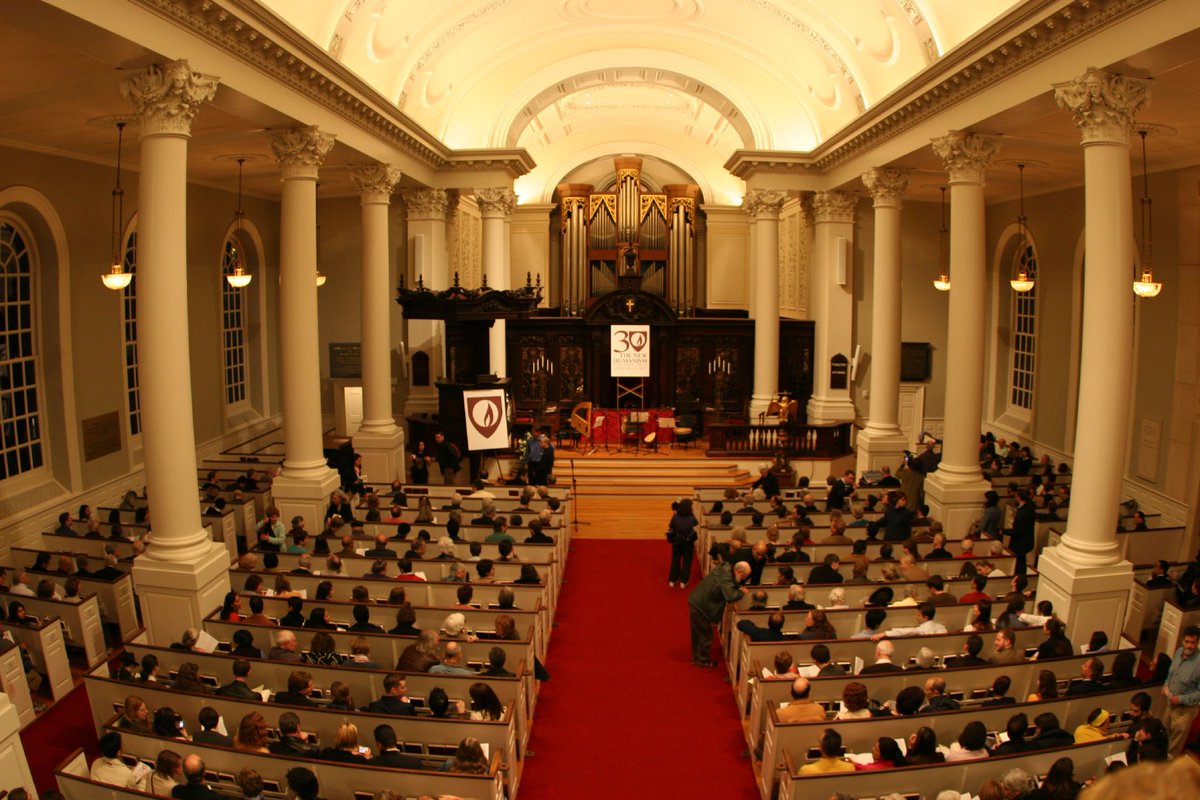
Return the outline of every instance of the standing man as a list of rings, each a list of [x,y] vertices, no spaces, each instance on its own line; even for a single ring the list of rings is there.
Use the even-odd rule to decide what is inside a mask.
[[[1175,652],[1162,692],[1168,699],[1167,723],[1169,738],[1168,754],[1172,756],[1180,754],[1184,749],[1190,730],[1200,708],[1200,655],[1196,652],[1200,641],[1200,626],[1190,625],[1183,630],[1182,644]]]
[[[545,452],[541,435],[536,432],[531,431],[526,440],[525,458],[528,484],[532,486],[544,485],[545,481],[542,470],[542,461]]]
[[[732,569],[726,560],[730,551],[726,543],[718,543],[710,550],[710,554],[719,560],[689,595],[689,608],[692,654],[692,665],[703,667],[715,667],[716,663],[710,659],[715,626],[721,621],[726,605],[736,601],[747,591],[743,585],[750,577],[750,566],[744,562],[738,562]]]
[[[434,435],[435,445],[435,457],[443,476],[444,485],[457,485],[457,473],[461,465],[462,457],[460,450],[454,443],[446,440],[443,432],[439,431]]]
[[[1015,575],[1025,575],[1027,571],[1027,554],[1033,550],[1035,541],[1036,511],[1031,495],[1028,489],[1023,488],[1017,491],[1018,506],[1015,513],[1013,524],[1009,532],[1010,538],[1010,548],[1016,556]]]

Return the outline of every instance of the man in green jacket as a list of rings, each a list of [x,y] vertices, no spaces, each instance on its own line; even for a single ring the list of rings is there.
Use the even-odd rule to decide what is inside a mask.
[[[748,563],[740,562],[732,567],[727,562],[730,550],[727,543],[718,543],[709,553],[717,559],[717,563],[689,595],[689,603],[692,657],[692,665],[703,667],[716,667],[711,657],[714,626],[720,623],[726,604],[737,601],[747,590],[743,585],[751,575]]]

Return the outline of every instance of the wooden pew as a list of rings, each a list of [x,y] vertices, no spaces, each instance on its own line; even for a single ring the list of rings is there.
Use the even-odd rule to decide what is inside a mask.
[[[469,686],[476,682],[488,683],[503,704],[516,703],[518,738],[522,753],[530,733],[528,722],[532,714],[523,674],[531,667],[526,663],[506,663],[506,668],[517,676],[509,678],[475,675],[432,674],[421,672],[404,673],[409,696],[420,706],[427,707],[427,697],[435,686],[444,689],[451,700],[469,701]],[[383,695],[383,680],[395,670],[388,669],[366,669],[253,659],[249,679],[251,685],[272,688],[286,687],[288,677],[293,670],[304,669],[312,674],[315,687],[325,698],[332,681],[341,680],[348,685],[357,702],[364,704]],[[183,662],[193,662],[199,666],[201,675],[223,685],[231,680],[234,657],[227,653],[206,653],[188,652],[136,642],[126,648],[139,661],[147,654],[156,655],[163,674],[173,674]],[[94,673],[103,678],[107,673],[98,668]],[[137,692],[128,684],[121,684],[127,691]]]
[[[19,724],[22,728],[34,720],[36,716],[19,646],[0,638],[0,688],[9,698],[18,715]]]
[[[74,537],[50,532],[42,532],[41,537],[44,550],[55,552],[67,552],[84,553],[90,556],[102,559],[105,555],[105,545],[113,544],[120,559],[131,559],[134,555],[133,542],[126,540],[115,540],[107,538],[99,539],[91,539],[81,536]]]
[[[808,576],[812,569],[822,562],[793,562],[789,564],[771,563],[764,567],[762,578],[763,583],[773,584],[778,579],[780,566],[791,566],[797,581],[808,585]],[[922,559],[915,564],[931,575],[939,574],[948,579],[957,576],[966,559],[938,559],[928,560]],[[995,568],[1011,579],[1016,563],[1016,557],[1010,554],[1003,556],[992,556],[987,558]],[[879,560],[872,562],[866,576],[873,581],[882,581],[884,565],[895,562]],[[844,579],[850,577],[852,571],[848,562],[844,561],[840,570]],[[822,584],[828,588],[844,585],[844,584]]]
[[[344,711],[318,707],[296,708],[244,699],[172,690],[153,683],[139,684],[135,692],[130,692],[130,684],[90,674],[84,679],[94,714],[100,713],[99,730],[115,725],[114,706],[120,706],[128,694],[135,693],[147,701],[151,708],[170,707],[180,714],[189,728],[198,728],[198,713],[205,705],[214,708],[224,717],[227,728],[234,729],[244,715],[256,711],[269,717],[293,709],[300,715],[304,731],[316,734],[321,746],[332,746],[339,724],[348,723],[356,725],[362,745],[372,746],[371,733],[378,724],[390,724],[395,729],[399,741],[453,748],[464,738],[469,736],[487,744],[490,754],[499,755],[506,765],[516,765],[518,755],[514,703],[507,704],[504,719],[497,721],[458,719],[451,720],[420,716],[405,717],[358,711]],[[129,746],[129,732],[123,731],[126,752],[138,752]],[[513,780],[519,771],[514,768],[506,774]],[[189,743],[189,752],[197,751],[197,744]],[[317,773],[323,775],[325,761]],[[205,756],[207,767],[214,767]],[[239,756],[246,751],[233,751]]]
[[[95,594],[98,599],[101,618],[104,622],[114,624],[119,628],[121,641],[127,641],[141,630],[137,615],[131,574],[127,574],[111,580],[88,576],[79,578],[81,585],[81,594]],[[40,551],[28,548],[14,547],[10,550],[12,561],[18,566],[30,567]],[[95,570],[104,567],[103,559],[89,556],[88,570]],[[31,570],[29,574],[53,578],[57,582],[66,581],[65,577],[55,573],[37,572]],[[80,553],[66,553],[73,556]]]
[[[489,650],[494,646],[505,650],[508,663],[514,664],[525,662],[527,666],[525,678],[527,691],[532,695],[537,691],[536,680],[533,674],[533,627],[518,632],[523,636],[520,640],[481,639],[475,642],[461,641],[463,666],[470,668],[486,665]],[[395,665],[404,649],[415,641],[415,637],[396,636],[384,633],[361,633],[336,631],[327,631],[334,639],[337,652],[349,654],[352,641],[361,634],[369,641],[373,660],[390,666]],[[239,628],[247,629],[254,634],[256,642],[267,644],[270,635],[280,629],[275,626],[219,621],[215,611],[202,622],[205,630],[221,642],[230,642],[233,634]]]
[[[815,775],[798,775],[799,763],[786,750],[782,755],[777,799],[782,800],[805,800],[809,798],[826,797],[840,791],[855,797],[874,797],[893,793],[898,785],[905,786],[904,792],[916,792],[915,796],[933,798],[940,791],[949,788],[972,797],[985,780],[997,778],[1013,767],[1020,767],[1035,776],[1044,775],[1059,758],[1066,756],[1073,759],[1076,779],[1083,779],[1104,774],[1107,756],[1124,751],[1127,743],[1121,740],[1106,740],[1081,745],[973,761],[963,761],[890,770],[873,770]]]
[[[982,700],[996,678],[1006,674],[1012,681],[1008,695],[1020,702],[1036,689],[1038,675],[1043,669],[1053,671],[1059,682],[1061,692],[1065,692],[1071,682],[1080,677],[1082,664],[1091,655],[1080,655],[1069,658],[1001,665],[943,669],[935,672],[947,681],[948,691],[967,700]],[[816,702],[836,710],[846,683],[858,682],[867,687],[868,696],[879,701],[894,699],[900,690],[908,686],[922,686],[933,672],[909,671],[861,675],[830,676],[810,678],[810,697]],[[762,679],[762,663],[753,662],[749,712],[746,733],[752,752],[757,750],[765,724],[765,711],[768,706],[778,707],[790,700],[791,678]],[[1109,667],[1116,653],[1126,651],[1141,655],[1139,650],[1128,641],[1122,649],[1104,653],[1099,656]]]
[[[65,626],[69,644],[82,650],[89,668],[105,661],[108,653],[100,616],[98,597],[94,594],[83,595],[79,603],[29,597],[21,598],[28,612],[44,619],[54,617],[59,618]]]
[[[61,621],[56,617],[42,619],[38,626],[15,625],[7,622],[0,622],[0,630],[11,632],[15,640],[26,645],[34,666],[46,676],[51,695],[55,701],[63,699],[74,687]]]

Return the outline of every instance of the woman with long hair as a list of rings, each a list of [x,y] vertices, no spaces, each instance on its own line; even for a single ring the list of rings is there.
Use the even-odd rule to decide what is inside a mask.
[[[673,588],[677,584],[682,588],[686,587],[691,575],[692,563],[695,551],[695,543],[698,537],[696,530],[699,522],[693,511],[693,504],[691,498],[684,498],[676,501],[674,512],[668,524],[667,539],[671,546],[668,586]]]
[[[444,762],[439,770],[474,774],[488,774],[488,762],[478,741],[472,737],[467,737],[461,741],[453,757]]]
[[[172,685],[172,690],[210,693],[210,688],[199,679],[199,665],[193,662],[184,662],[178,667],[177,676]]]
[[[506,614],[501,614],[496,617],[494,624],[495,628],[495,638],[503,640],[519,640],[519,636],[514,618],[510,615]]]
[[[1055,673],[1049,670],[1041,670],[1038,675],[1036,687],[1034,691],[1027,697],[1027,702],[1038,702],[1058,698],[1059,694],[1057,686],[1057,679]]]
[[[504,716],[504,707],[493,689],[486,683],[478,682],[471,685],[469,692],[471,698],[470,715],[471,719],[498,721]]]
[[[1000,530],[1003,520],[1003,511],[999,504],[999,494],[993,490],[989,490],[984,493],[985,502],[984,509],[978,524],[977,530],[988,535],[992,539],[998,540]]]
[[[219,616],[220,621],[241,622],[243,618],[240,613],[241,601],[239,594],[235,591],[230,591],[225,596]]]
[[[170,707],[161,707],[154,712],[151,732],[158,736],[182,740],[186,741],[190,738],[187,733],[182,716]]]
[[[151,654],[147,654],[142,657],[140,664],[140,670],[136,680],[141,683],[152,682],[157,682],[157,677],[160,668],[157,656]]]
[[[241,719],[234,737],[234,746],[239,749],[254,752],[268,752],[268,725],[262,714],[253,710]]]
[[[1017,598],[1009,601],[1004,611],[996,620],[994,626],[997,629],[1010,629],[1014,630],[1026,627],[1020,620],[1020,615],[1024,612],[1025,606],[1025,600]]]
[[[825,640],[838,638],[835,628],[829,621],[824,611],[819,609],[814,609],[807,612],[806,625],[799,638],[803,640]]]
[[[1068,757],[1063,757],[1054,762],[1043,781],[1041,788],[1041,796],[1047,800],[1074,800],[1082,789],[1082,785],[1074,779],[1074,765],[1072,759]]]
[[[156,758],[154,771],[148,776],[144,785],[144,790],[149,793],[163,797],[172,797],[173,789],[182,782],[182,757],[177,753],[168,749],[161,750]]]
[[[979,600],[973,607],[970,623],[964,628],[964,632],[971,633],[982,633],[994,630],[994,625],[991,618],[992,608],[992,603],[987,600]]]
[[[143,733],[149,733],[151,729],[149,709],[144,699],[136,695],[128,695],[125,701],[122,713],[117,725],[120,729]]]
[[[1050,618],[1045,622],[1044,629],[1047,638],[1040,644],[1033,658],[1037,660],[1045,660],[1071,657],[1074,653],[1074,649],[1070,641],[1065,634],[1065,626],[1061,621],[1055,618]]]
[[[420,524],[434,524],[436,521],[429,496],[421,496],[418,502],[417,513],[415,519],[415,523]]]
[[[910,736],[906,756],[907,765],[924,765],[938,763],[942,763],[946,760],[944,754],[938,750],[938,742],[935,732],[927,726],[922,726]]]
[[[857,770],[867,770],[890,769],[907,765],[907,761],[896,740],[890,737],[880,737],[872,747],[873,762],[865,765],[856,765]]]

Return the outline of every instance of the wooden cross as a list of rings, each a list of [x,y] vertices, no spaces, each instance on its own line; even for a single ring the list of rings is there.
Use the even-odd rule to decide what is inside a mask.
[[[628,313],[632,314],[634,310],[635,303],[635,299],[631,297],[626,299],[625,303]]]

